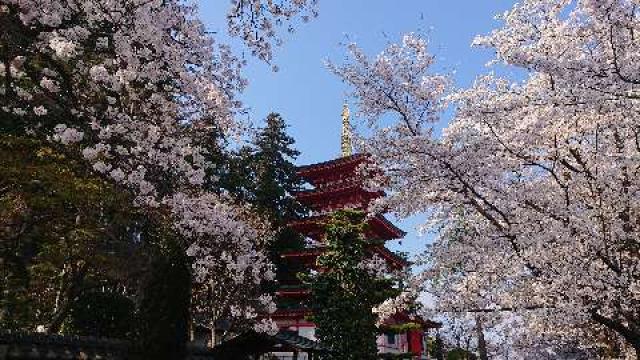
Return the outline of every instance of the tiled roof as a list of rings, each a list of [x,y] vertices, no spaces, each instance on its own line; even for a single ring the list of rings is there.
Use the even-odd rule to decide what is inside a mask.
[[[272,337],[275,339],[292,347],[304,350],[322,351],[326,350],[320,343],[298,335],[294,332],[288,331],[281,331]]]
[[[343,165],[362,160],[362,159],[366,158],[366,155],[360,154],[356,154],[346,157],[342,157],[323,162],[312,164],[302,166],[298,167],[298,173],[303,176],[311,172],[317,171],[322,169],[331,168],[338,166]]]
[[[129,359],[130,344],[125,341],[101,339],[90,337],[64,336],[56,335],[14,333],[6,331],[0,331],[0,359],[49,359],[53,360],[60,359],[84,359],[88,360],[99,359],[110,359],[112,360]]]
[[[317,342],[300,336],[293,332],[287,331],[282,331],[272,336],[267,334],[250,331],[222,343],[213,348],[213,353],[219,358],[223,360],[234,360],[242,358],[247,355],[262,354],[277,351],[286,351],[297,350],[301,352],[311,352],[313,353],[326,352],[326,348]]]
[[[31,333],[12,332],[0,329],[0,360],[22,360],[26,359],[41,360],[126,360],[133,359],[135,354],[131,343],[127,341],[90,337],[54,335]],[[203,349],[188,345],[188,360],[214,360],[211,349]]]

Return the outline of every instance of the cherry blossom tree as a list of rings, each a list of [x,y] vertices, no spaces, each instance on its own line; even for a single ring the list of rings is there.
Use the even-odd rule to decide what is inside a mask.
[[[236,96],[248,83],[241,76],[242,61],[238,60],[226,45],[217,43],[207,32],[197,17],[197,7],[178,0],[0,0],[0,132],[49,140],[72,155],[84,158],[95,172],[133,194],[136,206],[169,217],[193,261],[194,279],[203,285],[228,279],[248,289],[271,277],[271,264],[262,252],[263,238],[267,238],[267,226],[245,206],[223,191],[210,191],[202,185],[212,183],[212,163],[206,159],[212,151],[210,138],[240,132],[244,126],[234,120],[234,114],[241,106]],[[261,59],[271,60],[271,43],[276,42],[278,23],[310,8],[315,1],[291,1],[276,5],[269,1],[233,1],[228,23],[232,33],[241,36]]]
[[[229,29],[231,34],[242,39],[251,50],[254,55],[267,62],[272,62],[274,45],[281,45],[283,41],[281,28],[285,28],[287,32],[291,33],[295,31],[295,22],[298,18],[303,22],[307,22],[318,16],[318,0],[290,0],[284,1],[262,0],[231,0],[231,7],[227,16]]]
[[[433,59],[427,52],[427,43],[417,35],[406,35],[401,45],[392,45],[375,58],[369,58],[355,45],[350,46],[351,61],[343,65],[329,64],[330,69],[351,85],[361,113],[374,130],[362,145],[385,171],[373,185],[387,187],[392,194],[383,204],[403,215],[425,212],[429,214],[428,225],[440,235],[427,253],[428,271],[420,276],[438,296],[438,307],[451,312],[479,312],[489,314],[516,314],[522,342],[584,340],[582,346],[598,347],[587,332],[613,331],[626,347],[640,353],[640,249],[638,199],[640,80],[638,73],[640,15],[639,2],[630,0],[523,0],[499,17],[505,25],[486,36],[477,37],[475,44],[496,50],[496,62],[524,69],[530,74],[522,83],[491,75],[478,78],[472,87],[443,96],[449,83],[447,77],[428,73]],[[454,103],[457,113],[440,138],[435,136],[433,128],[447,102]]]

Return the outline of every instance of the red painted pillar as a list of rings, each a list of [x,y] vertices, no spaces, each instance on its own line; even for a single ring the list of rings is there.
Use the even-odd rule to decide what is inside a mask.
[[[415,355],[422,355],[423,351],[423,343],[422,339],[423,335],[423,331],[419,330],[409,330],[407,336],[408,338],[409,352]]]

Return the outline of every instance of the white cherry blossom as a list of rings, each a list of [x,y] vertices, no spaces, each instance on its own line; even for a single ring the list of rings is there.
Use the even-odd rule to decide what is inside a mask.
[[[637,0],[523,0],[500,17],[505,25],[474,43],[496,50],[496,62],[525,69],[530,76],[520,83],[490,75],[480,77],[472,87],[445,95],[448,79],[428,73],[431,57],[424,52],[425,42],[410,35],[399,45],[393,45],[372,60],[352,44],[350,62],[342,66],[331,64],[330,68],[352,87],[361,114],[372,124],[373,136],[364,136],[362,147],[384,171],[372,185],[387,187],[390,196],[378,205],[391,208],[401,215],[428,213],[427,225],[439,235],[425,256],[427,267],[421,282],[437,296],[438,309],[452,313],[516,314],[520,321],[512,328],[513,342],[522,345],[523,353],[540,350],[535,344],[546,344],[550,348],[571,343],[588,352],[598,350],[602,336],[619,343],[622,353],[640,353],[640,304],[637,299],[637,283],[640,278],[639,176],[640,59],[640,12]],[[457,113],[440,138],[435,136],[434,127],[446,102],[454,102]]]
[[[21,41],[19,46],[9,46],[0,61],[0,108],[9,121],[26,134],[56,141],[85,158],[96,172],[126,188],[135,195],[135,205],[170,215],[175,229],[190,249],[196,279],[202,288],[229,282],[240,284],[232,295],[239,297],[258,288],[261,281],[274,275],[268,260],[263,252],[266,227],[250,210],[230,198],[212,193],[203,187],[207,171],[213,166],[206,161],[207,150],[202,143],[216,135],[227,136],[240,133],[245,127],[233,118],[241,105],[235,96],[247,85],[240,72],[244,63],[231,52],[230,47],[213,39],[199,20],[196,7],[179,0],[162,1],[158,0],[0,0],[0,19],[9,39]],[[307,10],[314,1],[302,2],[295,0],[274,5],[270,2],[252,1],[250,8],[235,0],[229,15],[230,32],[241,37],[265,60],[271,59],[271,44],[276,34],[267,26]],[[211,308],[217,306],[227,310],[232,303],[219,299],[213,305],[210,298],[203,306]],[[256,309],[246,308],[247,313],[256,313],[261,305],[256,295]],[[245,21],[253,14],[259,22]]]

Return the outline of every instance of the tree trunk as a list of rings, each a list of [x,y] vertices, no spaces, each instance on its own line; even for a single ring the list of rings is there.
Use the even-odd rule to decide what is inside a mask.
[[[635,350],[637,359],[640,359],[640,331],[635,330],[639,328],[636,326],[631,327],[626,325],[620,321],[604,316],[600,314],[594,309],[591,313],[593,320],[602,325],[612,330],[618,334]]]
[[[476,328],[478,340],[478,351],[480,360],[488,360],[487,345],[486,341],[484,336],[482,323],[483,321],[481,317],[477,317],[476,320]]]
[[[60,300],[61,304],[58,305],[49,323],[46,327],[46,332],[52,334],[58,333],[60,330],[64,321],[70,313],[74,300],[80,295],[82,283],[88,270],[88,265],[81,265],[77,272],[71,277],[69,284],[63,291]]]
[[[154,256],[150,270],[150,275],[143,286],[137,332],[140,337],[137,342],[142,352],[140,358],[144,359],[165,360],[176,360],[185,359],[187,355],[186,345],[189,338],[189,325],[191,302],[191,279],[190,266],[186,257],[176,243],[168,243],[167,247],[171,247],[167,253],[159,253]]]
[[[211,344],[211,348],[215,347],[217,345],[216,332],[216,328],[215,321],[213,321],[211,327],[211,335],[210,333],[211,339],[210,337]]]
[[[435,360],[444,360],[445,356],[443,343],[439,333],[436,334],[435,345],[435,352],[434,356]]]

